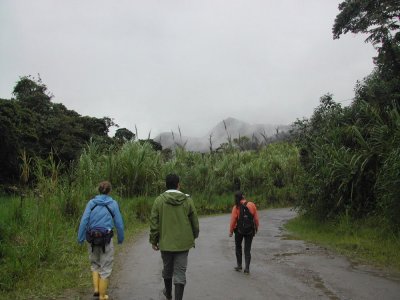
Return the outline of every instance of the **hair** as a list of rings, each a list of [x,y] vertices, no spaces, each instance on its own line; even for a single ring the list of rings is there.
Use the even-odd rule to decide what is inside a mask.
[[[236,206],[239,207],[240,203],[241,200],[245,198],[244,197],[243,193],[239,190],[234,193],[235,203]]]
[[[103,181],[99,183],[98,190],[100,193],[101,194],[109,194],[111,192],[112,186],[111,188],[111,183],[108,181]]]
[[[169,189],[177,189],[180,181],[179,176],[175,174],[168,174],[166,177],[166,188]]]

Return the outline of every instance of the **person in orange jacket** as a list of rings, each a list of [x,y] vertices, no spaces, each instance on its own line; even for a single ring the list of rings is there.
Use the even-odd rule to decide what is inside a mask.
[[[251,246],[254,235],[257,233],[259,226],[259,220],[256,206],[253,202],[247,201],[241,191],[237,191],[234,196],[235,200],[235,204],[232,209],[229,233],[229,237],[232,237],[233,233],[235,233],[235,249],[237,262],[237,266],[233,269],[240,272],[242,269],[242,242],[244,238],[244,246],[245,266],[244,273],[248,275],[250,271],[251,251]],[[244,213],[247,209],[250,214]]]

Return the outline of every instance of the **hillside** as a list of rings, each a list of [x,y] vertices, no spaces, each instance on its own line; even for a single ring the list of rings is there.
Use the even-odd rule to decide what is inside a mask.
[[[267,138],[273,138],[276,134],[278,129],[280,133],[289,131],[289,125],[257,124],[250,124],[234,118],[227,118],[219,123],[207,132],[204,136],[200,137],[181,136],[176,132],[164,132],[155,137],[154,140],[162,145],[163,148],[173,148],[177,145],[185,146],[186,149],[190,151],[203,152],[208,152],[210,148],[210,136],[211,138],[212,148],[216,149],[222,144],[228,142],[228,135],[232,139],[245,136],[251,138],[255,136],[258,140],[263,141]]]

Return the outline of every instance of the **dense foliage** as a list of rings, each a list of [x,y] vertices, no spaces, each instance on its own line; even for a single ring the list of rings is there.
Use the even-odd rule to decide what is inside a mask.
[[[154,151],[149,143],[128,142],[124,144],[120,149],[104,152],[94,143],[89,145],[80,157],[77,167],[77,182],[81,183],[86,186],[92,186],[104,177],[112,181],[120,194],[125,196],[156,195],[164,189],[164,180],[166,173],[175,172],[182,177],[183,188],[193,194],[218,195],[233,192],[235,180],[241,183],[241,187],[250,194],[265,195],[272,195],[277,189],[292,188],[298,171],[297,152],[296,148],[286,143],[271,144],[258,151],[241,151],[232,147],[223,152],[201,153],[189,152],[178,147],[171,158],[164,152]],[[280,200],[293,200],[293,195],[288,194],[286,199]]]
[[[29,161],[24,161],[24,157],[39,159],[46,159],[51,152],[56,162],[66,166],[72,161],[78,158],[82,150],[91,139],[96,140],[105,147],[114,144],[120,145],[134,138],[134,134],[125,128],[119,128],[113,139],[108,137],[109,128],[116,125],[110,117],[98,118],[83,116],[72,110],[67,109],[63,104],[51,102],[52,96],[48,93],[46,85],[39,79],[26,76],[21,78],[16,84],[13,91],[14,99],[0,99],[0,183],[17,183],[21,174],[20,165]],[[29,181],[35,178],[24,178]]]
[[[377,49],[376,68],[372,74],[356,85],[354,102],[346,108],[333,101],[332,95],[322,96],[320,106],[316,108],[311,118],[297,121],[294,125],[294,135],[300,151],[302,165],[305,172],[299,205],[302,210],[322,219],[335,217],[342,214],[346,214],[354,218],[360,218],[368,216],[378,216],[392,229],[400,231],[400,152],[400,116],[399,112],[400,98],[400,38],[399,29],[400,1],[360,1],[348,0],[339,5],[340,13],[336,19],[333,31],[336,38],[349,31],[369,33],[368,41],[373,42]]]

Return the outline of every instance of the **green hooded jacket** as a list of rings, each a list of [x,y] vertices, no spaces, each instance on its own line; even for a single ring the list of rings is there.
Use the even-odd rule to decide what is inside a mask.
[[[194,239],[198,238],[199,230],[199,224],[196,210],[192,199],[187,195],[177,190],[168,190],[156,198],[152,208],[150,220],[150,236],[149,240],[151,244],[158,245],[161,251],[170,251],[175,252],[188,250],[195,246]]]

